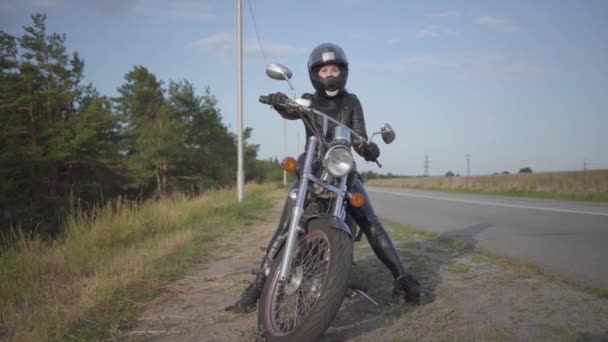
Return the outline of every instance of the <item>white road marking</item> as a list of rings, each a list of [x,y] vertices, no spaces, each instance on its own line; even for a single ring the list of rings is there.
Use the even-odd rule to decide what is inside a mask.
[[[482,202],[478,201],[460,199],[439,197],[423,195],[394,192],[372,189],[367,188],[369,192],[374,192],[395,195],[399,196],[421,198],[455,202],[471,204],[492,206],[501,207],[506,207],[522,209],[526,209],[555,212],[568,213],[591,215],[604,216],[608,216],[608,213],[594,212],[572,210],[542,207],[528,206],[499,203]]]

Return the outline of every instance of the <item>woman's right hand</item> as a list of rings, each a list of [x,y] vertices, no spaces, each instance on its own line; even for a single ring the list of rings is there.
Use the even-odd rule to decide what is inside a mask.
[[[268,97],[269,103],[273,105],[274,106],[282,106],[286,104],[289,99],[290,98],[286,95],[280,92],[276,92],[276,93],[269,94]]]

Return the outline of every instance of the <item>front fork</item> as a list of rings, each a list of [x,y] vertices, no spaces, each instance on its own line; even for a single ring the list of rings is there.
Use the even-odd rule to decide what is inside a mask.
[[[279,281],[284,282],[289,280],[290,276],[293,256],[298,235],[304,229],[299,225],[304,211],[304,206],[309,183],[311,180],[316,182],[321,183],[318,179],[311,174],[312,170],[312,161],[314,157],[317,141],[316,137],[311,136],[308,141],[308,145],[306,157],[299,187],[294,206],[292,210],[290,225],[287,234],[284,256],[280,262]],[[345,216],[344,206],[342,204],[346,195],[346,187],[347,177],[342,177],[337,188],[325,185],[337,195],[334,205],[335,205],[333,215],[339,219],[344,220]]]
[[[284,282],[288,280],[290,275],[293,256],[298,233],[303,230],[299,225],[299,224],[304,212],[304,204],[312,169],[312,161],[314,157],[316,146],[318,142],[315,136],[311,136],[308,141],[308,145],[306,157],[297,195],[295,204],[292,210],[291,220],[286,241],[284,258],[281,260],[279,276],[279,281]]]

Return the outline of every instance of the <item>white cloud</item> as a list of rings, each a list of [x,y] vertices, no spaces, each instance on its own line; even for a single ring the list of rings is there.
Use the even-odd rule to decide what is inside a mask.
[[[458,11],[443,11],[441,12],[436,12],[431,15],[431,16],[436,17],[456,17],[461,16],[461,13]]]
[[[538,76],[543,74],[544,72],[543,68],[532,64],[521,62],[513,62],[506,57],[498,54],[477,52],[467,52],[459,56],[463,62],[463,69],[468,76],[487,78],[497,78],[513,76]]]
[[[440,35],[437,31],[427,28],[422,28],[424,29],[417,30],[415,34],[416,37],[419,38],[428,38],[439,37]]]
[[[441,70],[455,72],[457,76],[471,78],[491,79],[518,76],[538,76],[544,74],[543,68],[535,65],[523,62],[515,62],[510,60],[504,56],[492,53],[476,52],[463,52],[443,55],[423,55],[403,57],[395,62],[387,64],[381,67],[382,70],[394,72],[433,71]]]
[[[375,41],[376,39],[377,38],[368,33],[351,33],[350,36],[350,38],[356,40]]]
[[[90,0],[27,0],[23,2],[34,8],[45,7],[49,8],[52,7],[62,7],[78,5],[84,7],[89,7],[97,10],[103,13],[109,14],[132,9],[132,8],[136,0],[108,0],[104,1]]]
[[[220,33],[200,39],[192,43],[191,45],[203,48],[222,56],[234,54],[236,49],[236,38],[234,33]],[[304,49],[284,44],[262,42],[262,47],[267,58],[275,58],[283,56],[302,53]],[[259,58],[263,57],[261,48],[256,39],[250,38],[245,41],[243,45],[243,51],[244,55],[251,57]]]
[[[524,64],[512,64],[506,65],[500,67],[495,70],[496,73],[502,75],[518,75],[531,76],[540,75],[544,73],[544,69],[540,67],[534,65]]]
[[[399,37],[392,37],[387,40],[387,44],[392,45],[393,45],[397,44],[401,42],[401,38]]]
[[[69,1],[65,0],[31,0],[33,1],[29,1],[32,5],[38,7],[38,6],[43,7],[53,7],[64,6]]]
[[[161,22],[176,21],[188,21],[207,22],[215,20],[218,17],[213,13],[211,5],[207,1],[183,0],[166,1],[162,0],[57,0],[24,0],[25,3],[36,8],[39,7],[56,7],[79,6],[92,8],[106,14],[113,14],[121,12],[133,13],[140,16],[149,17],[155,21]]]
[[[233,53],[236,44],[235,37],[234,33],[220,33],[202,38],[192,43],[192,45],[197,46],[216,53],[222,55],[227,55]]]
[[[493,29],[498,31],[507,32],[515,31],[515,26],[509,22],[503,19],[493,16],[483,16],[485,17],[480,17],[473,19],[473,23],[488,27],[488,28]]]
[[[458,34],[454,31],[437,25],[430,25],[415,31],[414,33],[415,37],[420,38],[433,38],[448,35],[454,35]]]
[[[292,55],[297,54],[304,52],[304,49],[284,44],[270,43],[263,43],[262,47],[266,56],[269,58],[276,58],[288,55]],[[260,46],[256,40],[252,38],[247,40],[244,45],[243,49],[245,55],[252,57],[261,57],[262,55]]]
[[[413,56],[405,57],[400,59],[395,63],[389,64],[384,66],[383,69],[391,71],[396,71],[400,72],[405,71],[428,70],[434,70],[443,68],[454,67],[458,65],[453,60],[445,59],[445,58],[433,55],[420,55],[418,56]]]
[[[149,17],[163,22],[172,21],[191,21],[202,22],[202,23],[214,21],[217,17],[213,12],[211,6],[203,1],[203,2],[184,0],[171,1],[149,0],[137,0],[132,9],[135,14]]]

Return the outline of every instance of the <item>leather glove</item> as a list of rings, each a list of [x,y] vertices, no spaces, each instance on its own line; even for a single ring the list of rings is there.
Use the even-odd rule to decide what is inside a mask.
[[[273,93],[268,95],[268,98],[270,102],[273,106],[281,106],[286,104],[289,98],[288,96],[280,92],[276,92],[278,93]]]
[[[380,151],[377,145],[374,142],[370,142],[365,146],[364,150],[364,154],[363,156],[366,161],[376,161],[380,154]]]

